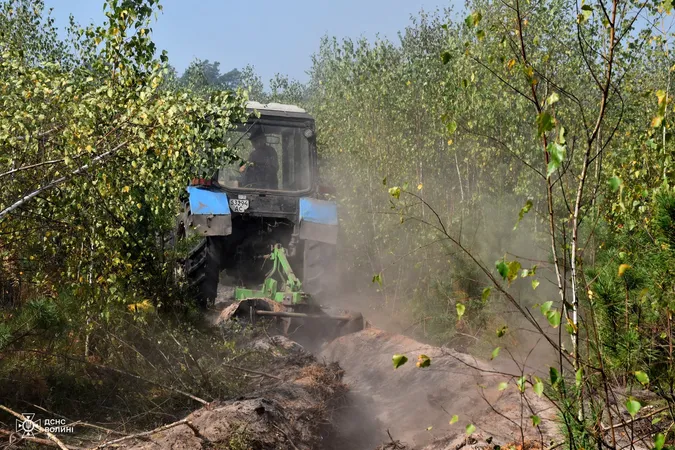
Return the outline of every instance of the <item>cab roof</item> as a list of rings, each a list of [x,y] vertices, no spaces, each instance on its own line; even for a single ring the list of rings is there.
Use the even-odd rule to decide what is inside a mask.
[[[254,110],[258,111],[262,116],[268,116],[298,118],[313,119],[304,109],[295,105],[276,103],[269,103],[265,104],[253,101],[248,101],[246,105],[247,109],[252,111]]]

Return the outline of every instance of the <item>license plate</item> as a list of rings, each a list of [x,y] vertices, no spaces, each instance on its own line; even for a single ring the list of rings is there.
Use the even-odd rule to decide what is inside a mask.
[[[249,200],[245,199],[230,199],[229,202],[230,209],[234,212],[241,213],[248,209],[249,207]]]

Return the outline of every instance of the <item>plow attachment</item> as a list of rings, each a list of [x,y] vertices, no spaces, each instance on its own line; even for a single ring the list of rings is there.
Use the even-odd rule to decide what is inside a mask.
[[[308,304],[296,304],[289,307],[266,298],[251,298],[235,302],[220,313],[218,323],[237,322],[241,324],[254,326],[262,320],[267,319],[285,335],[309,339],[331,340],[343,335],[360,331],[368,326],[361,313],[336,310]]]
[[[260,290],[241,288],[235,289],[235,302],[223,310],[218,319],[219,324],[233,321],[254,325],[259,321],[266,318],[281,326],[282,332],[287,335],[301,336],[311,340],[331,340],[343,335],[360,331],[369,326],[360,313],[328,308],[314,303],[310,295],[302,291],[302,283],[294,274],[282,247],[277,244],[267,258],[273,262],[273,268],[268,274]]]

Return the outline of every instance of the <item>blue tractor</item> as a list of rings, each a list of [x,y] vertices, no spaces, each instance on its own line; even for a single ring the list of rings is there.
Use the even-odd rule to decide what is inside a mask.
[[[184,265],[184,271],[200,305],[206,306],[217,298],[220,277],[224,273],[238,288],[235,295],[237,303],[231,310],[253,315],[256,311],[263,315],[278,315],[285,318],[316,315],[319,303],[330,301],[330,295],[335,295],[339,285],[336,250],[338,234],[338,218],[336,202],[327,198],[330,190],[320,186],[314,119],[304,110],[296,106],[273,103],[267,105],[249,101],[250,119],[232,129],[230,140],[241,160],[229,166],[220,168],[212,178],[194,180],[188,188],[179,225],[179,234],[195,243]],[[338,321],[346,321],[345,315],[337,315]]]

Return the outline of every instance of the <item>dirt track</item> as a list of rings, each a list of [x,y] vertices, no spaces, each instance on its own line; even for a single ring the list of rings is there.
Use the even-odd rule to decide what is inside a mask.
[[[243,449],[280,449],[371,450],[384,443],[391,443],[380,448],[439,450],[485,448],[520,440],[521,398],[514,380],[504,375],[489,372],[496,370],[488,364],[453,350],[428,346],[401,335],[391,334],[374,327],[344,336],[326,345],[317,360],[297,344],[283,337],[263,338],[251,343],[252,347],[269,351],[270,365],[279,371],[260,377],[259,389],[246,397],[212,404],[189,415],[186,423],[123,444],[122,448],[143,449],[167,448],[178,449],[222,448]],[[528,404],[522,411],[522,423],[526,438],[547,444],[556,436],[551,421],[555,412],[546,401],[531,394],[525,397]],[[410,360],[406,365],[394,370],[391,360],[394,353],[405,353]],[[430,367],[421,369],[414,365],[419,354],[427,354],[432,360]],[[530,424],[532,411],[542,418],[541,434]],[[471,440],[466,439],[465,426],[470,423],[477,427]],[[509,380],[508,390],[498,391],[497,384]],[[456,413],[459,417],[458,423],[450,425],[449,420]],[[387,429],[401,445],[392,444]],[[493,438],[492,445],[487,445],[486,438]]]
[[[488,364],[452,350],[428,346],[401,335],[390,334],[374,327],[355,334],[344,336],[327,345],[321,356],[327,361],[337,361],[345,371],[344,381],[355,395],[368,400],[364,406],[381,422],[380,429],[372,430],[381,437],[386,436],[387,427],[396,440],[400,440],[417,449],[438,439],[443,440],[430,448],[447,448],[442,443],[465,438],[465,425],[473,423],[482,439],[493,437],[496,444],[520,440],[521,404],[520,394],[512,377],[489,372],[496,370]],[[529,406],[524,406],[522,423],[527,438],[541,440],[539,432],[532,426],[530,417],[534,412],[543,419],[541,427],[546,444],[556,435],[552,425],[554,410],[548,402],[532,394],[525,396]],[[406,354],[410,362],[397,369],[392,368],[392,354]],[[421,369],[414,365],[419,354],[424,354],[432,358],[431,367]],[[509,387],[502,392],[496,386],[503,381],[509,381]],[[459,415],[459,422],[450,426],[449,421],[454,414]]]
[[[260,389],[243,398],[213,403],[192,413],[178,425],[123,444],[122,448],[138,450],[163,449],[186,450],[209,448],[242,450],[253,449],[306,450],[324,448],[337,448],[324,441],[324,436],[330,432],[330,420],[336,405],[345,395],[346,387],[341,381],[343,372],[337,364],[324,365],[318,363],[298,345],[284,338],[276,337],[271,339],[263,339],[251,343],[252,347],[270,350],[270,357],[279,370],[266,376],[260,376]]]

